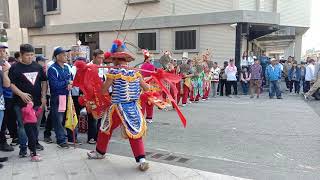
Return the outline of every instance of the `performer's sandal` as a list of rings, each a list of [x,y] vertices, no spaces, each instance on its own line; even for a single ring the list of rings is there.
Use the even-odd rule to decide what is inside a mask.
[[[140,163],[139,168],[140,171],[147,171],[149,168],[149,163],[145,162],[141,162],[143,163]]]
[[[99,153],[96,151],[89,151],[91,152],[87,152],[88,159],[103,159],[107,156],[105,155],[103,155]]]

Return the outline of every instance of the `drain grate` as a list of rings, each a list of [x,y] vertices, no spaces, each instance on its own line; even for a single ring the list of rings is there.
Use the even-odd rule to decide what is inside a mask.
[[[164,160],[168,161],[172,161],[178,158],[177,156],[173,156],[171,155],[164,159]]]
[[[148,156],[154,153],[150,152],[145,152],[145,155]]]
[[[185,158],[180,158],[177,162],[181,163],[185,163],[191,159]]]
[[[164,156],[164,154],[158,153],[156,154],[155,154],[152,156],[151,157],[155,159],[158,159]]]
[[[160,160],[173,162],[174,161],[180,163],[186,163],[192,159],[190,159],[177,156],[173,155],[172,155],[165,153],[160,153],[152,152],[148,151],[150,152],[145,152],[146,156],[149,156],[154,159]]]

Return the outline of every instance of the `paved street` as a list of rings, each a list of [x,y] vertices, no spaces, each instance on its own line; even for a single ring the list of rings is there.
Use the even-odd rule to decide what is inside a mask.
[[[239,177],[253,179],[319,179],[320,163],[320,118],[316,112],[320,112],[319,102],[313,101],[306,103],[301,96],[284,95],[284,100],[271,100],[265,95],[259,99],[250,99],[247,95],[232,99],[221,97],[204,102],[187,106],[183,110],[188,120],[188,125],[186,129],[183,128],[174,111],[164,112],[156,110],[154,122],[149,127],[148,135],[145,139],[148,153],[148,159],[163,163],[192,168],[216,173]],[[131,151],[128,142],[120,137],[120,133],[118,129],[114,134],[109,150],[110,154],[132,157]],[[93,145],[84,144],[79,148],[94,149]],[[86,141],[86,135],[82,134],[80,138],[83,142]]]
[[[222,180],[245,180],[245,179],[229,176],[193,169],[175,166],[154,162],[150,162],[151,169],[146,172],[141,172],[136,168],[137,164],[135,163],[134,159],[115,155],[108,155],[106,159],[102,160],[87,160],[86,150],[80,149],[75,149],[71,148],[67,150],[57,149],[56,145],[45,145],[46,150],[41,153],[44,159],[42,162],[36,163],[32,163],[29,158],[20,159],[12,153],[7,153],[10,157],[10,161],[5,163],[5,165],[1,172],[0,180],[30,180],[34,179],[43,180],[99,180],[103,179],[126,180],[205,180],[217,179]]]

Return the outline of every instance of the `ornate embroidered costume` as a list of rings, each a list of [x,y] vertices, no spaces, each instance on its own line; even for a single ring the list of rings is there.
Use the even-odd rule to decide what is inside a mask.
[[[129,138],[135,139],[140,138],[145,134],[146,130],[146,124],[138,102],[140,95],[140,81],[142,77],[140,73],[134,70],[128,70],[123,68],[121,69],[110,69],[109,73],[107,76],[108,79],[113,79],[112,90],[112,95],[111,99],[112,103],[103,123],[100,129],[105,133],[110,134],[111,127],[113,114],[117,113],[121,121],[123,129],[123,133],[124,137]]]

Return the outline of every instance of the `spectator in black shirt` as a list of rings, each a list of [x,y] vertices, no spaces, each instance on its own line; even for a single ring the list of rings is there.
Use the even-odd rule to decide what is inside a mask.
[[[14,100],[15,104],[14,109],[16,113],[17,117],[18,129],[20,149],[19,156],[22,157],[27,157],[27,138],[23,124],[22,117],[21,108],[25,106],[29,101],[33,100],[35,110],[46,105],[46,98],[47,84],[46,77],[42,67],[40,65],[33,61],[34,57],[34,49],[32,45],[28,44],[21,44],[20,49],[21,61],[13,65],[9,72],[9,77],[11,81],[11,87],[14,94]],[[44,150],[43,145],[42,147],[37,140],[36,145],[37,150]],[[39,128],[42,117],[40,114],[37,125],[38,129]]]

